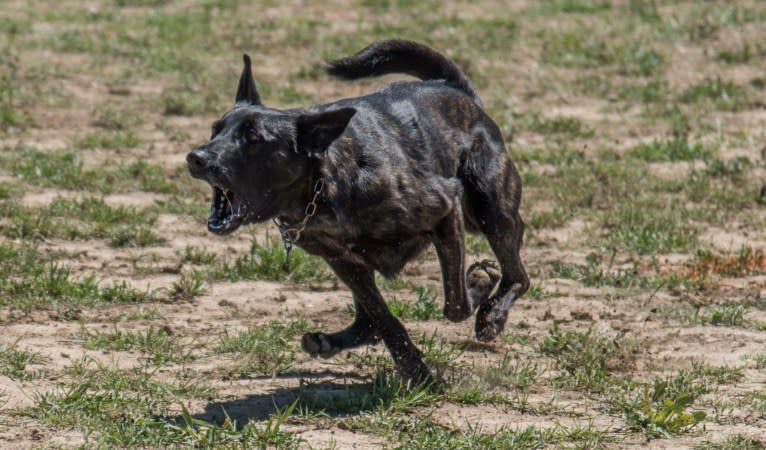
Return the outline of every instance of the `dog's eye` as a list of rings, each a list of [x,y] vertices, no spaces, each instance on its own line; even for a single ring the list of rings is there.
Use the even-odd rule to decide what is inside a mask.
[[[223,123],[219,122],[217,122],[213,124],[211,134],[211,138],[209,139],[212,139],[222,131],[223,127]]]
[[[260,133],[252,126],[250,126],[245,129],[245,138],[246,138],[248,142],[253,143],[257,142],[262,141],[262,137]]]

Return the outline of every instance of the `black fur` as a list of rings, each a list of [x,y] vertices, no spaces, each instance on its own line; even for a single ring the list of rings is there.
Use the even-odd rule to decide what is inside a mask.
[[[329,357],[345,349],[383,339],[403,377],[416,381],[429,381],[432,376],[401,323],[390,314],[374,281],[374,270],[391,278],[430,244],[434,244],[442,270],[445,298],[444,315],[451,321],[465,320],[477,310],[476,333],[478,339],[490,340],[503,330],[510,307],[530,286],[519,256],[524,226],[518,211],[521,195],[520,177],[508,156],[498,127],[486,114],[477,95],[467,78],[452,61],[422,44],[400,40],[379,41],[354,56],[330,63],[329,72],[349,79],[399,72],[419,76],[423,81],[393,83],[369,95],[303,109],[279,110],[262,106],[246,57],[237,95],[237,105],[215,123],[211,141],[187,155],[191,175],[214,185],[214,207],[207,227],[219,235],[232,232],[242,224],[277,218],[290,227],[302,222],[319,178],[324,182],[315,216],[311,217],[295,245],[322,257],[354,294],[356,317],[351,327],[333,334],[309,333],[303,336],[302,347],[313,356]],[[463,237],[465,229],[485,234],[498,260],[499,270],[487,262],[470,266],[466,274]]]

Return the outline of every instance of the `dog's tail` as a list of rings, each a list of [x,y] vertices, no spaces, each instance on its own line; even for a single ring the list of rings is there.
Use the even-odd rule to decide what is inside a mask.
[[[327,72],[331,75],[350,80],[393,73],[403,73],[415,76],[423,80],[442,79],[450,86],[462,91],[473,99],[478,105],[482,105],[478,95],[470,82],[465,75],[455,63],[435,50],[425,45],[410,40],[390,39],[376,42],[352,56],[329,62]]]

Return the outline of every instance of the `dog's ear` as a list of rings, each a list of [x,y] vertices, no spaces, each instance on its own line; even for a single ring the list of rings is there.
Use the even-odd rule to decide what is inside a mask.
[[[337,139],[344,131],[349,122],[356,112],[356,109],[347,107],[319,113],[313,113],[303,114],[298,117],[296,125],[297,133],[297,147],[299,151],[305,152],[313,156],[317,156],[323,153],[335,139]]]
[[[250,57],[244,53],[243,58],[244,66],[240,78],[236,95],[236,103],[247,103],[255,105],[261,105],[261,101],[253,78]]]

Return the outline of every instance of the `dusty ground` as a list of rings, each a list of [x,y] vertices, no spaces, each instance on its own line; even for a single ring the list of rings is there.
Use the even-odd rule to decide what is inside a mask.
[[[766,11],[760,2],[663,2],[577,1],[520,2],[372,2],[272,2],[118,1],[60,2],[55,14],[44,2],[4,2],[0,10],[0,212],[0,277],[0,403],[0,448],[219,446],[251,446],[333,448],[693,448],[762,448],[766,443],[766,216],[759,192],[764,179]],[[408,265],[399,282],[383,284],[386,297],[424,307],[426,316],[404,313],[403,322],[452,386],[447,393],[420,398],[396,390],[385,350],[381,345],[319,361],[299,352],[299,336],[305,329],[337,330],[351,322],[351,295],[317,261],[297,254],[302,276],[278,271],[283,256],[272,224],[251,226],[223,239],[205,232],[208,189],[184,173],[184,154],[208,137],[210,125],[232,102],[242,51],[249,51],[266,104],[282,107],[308,104],[366,93],[390,79],[344,84],[318,72],[323,58],[341,56],[385,35],[422,39],[454,57],[469,72],[489,110],[512,141],[507,144],[525,179],[523,214],[529,225],[523,254],[534,288],[512,309],[505,334],[488,346],[472,340],[472,321],[455,325],[437,316],[441,303],[440,275],[433,250]],[[148,220],[154,240],[140,240],[136,223],[122,242],[113,227],[98,233],[101,218],[65,213],[51,225],[43,219],[54,202],[95,198]],[[92,279],[101,291],[88,294],[54,287],[51,267],[70,268],[62,287]],[[224,352],[220,342],[239,333],[255,333],[266,347]],[[662,156],[646,156],[638,145],[672,141],[674,129],[692,156],[664,156],[675,150],[654,144]],[[98,293],[123,281],[134,292],[126,302]],[[493,257],[480,237],[469,238],[470,260]],[[37,269],[26,269],[12,251],[31,250]],[[673,418],[659,417],[661,406],[678,407]],[[115,169],[139,161],[147,165],[132,172]],[[181,416],[183,407],[201,423],[191,426]],[[146,341],[112,347],[129,335]],[[260,437],[237,435],[237,430],[262,430]],[[12,354],[28,361],[12,372]],[[240,262],[244,267],[236,277],[224,275]],[[169,344],[169,361],[154,358]],[[219,424],[221,436],[202,435]],[[277,337],[257,335],[272,326]],[[277,419],[298,398],[296,410]],[[506,432],[504,444],[487,443]],[[52,174],[44,171],[45,161],[54,161]],[[669,386],[664,396],[657,386],[664,380]],[[240,427],[226,428],[226,415]],[[74,164],[57,158],[73,154]]]

